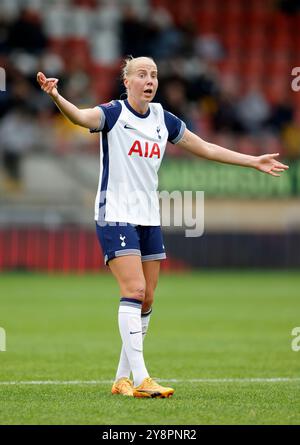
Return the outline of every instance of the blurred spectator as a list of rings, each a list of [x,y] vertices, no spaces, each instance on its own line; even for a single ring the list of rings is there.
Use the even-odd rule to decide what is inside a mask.
[[[28,9],[22,9],[20,15],[16,21],[11,24],[8,30],[7,44],[10,50],[16,49],[20,49],[32,54],[39,54],[45,49],[47,44],[47,40],[42,27],[38,13],[34,10]]]
[[[18,105],[22,104],[30,100],[30,96],[32,89],[28,80],[19,72],[9,65],[7,65],[6,76],[7,74],[7,80],[6,91],[0,94],[0,117],[4,115]]]
[[[183,49],[183,34],[179,29],[175,27],[170,13],[164,7],[156,7],[150,17],[150,37],[149,41],[150,45],[150,53],[154,59],[158,60],[175,56],[181,53]]]
[[[65,67],[65,65],[63,60],[61,56],[52,52],[48,50],[44,52],[41,56],[39,60],[39,64],[38,71],[46,72],[49,77],[57,77],[64,73]]]
[[[285,129],[287,125],[291,124],[293,120],[293,108],[290,102],[288,101],[278,103],[273,106],[270,117],[268,125],[271,131],[277,135]]]
[[[300,11],[300,2],[297,0],[278,0],[277,2],[279,9],[280,9],[285,13],[290,14],[294,14]]]
[[[22,160],[25,154],[35,145],[39,143],[38,125],[32,109],[24,105],[17,107],[6,115],[0,122],[1,153],[5,175],[5,186],[8,191],[22,191]]]
[[[153,39],[156,36],[150,36],[150,30],[148,23],[143,21],[135,10],[135,9],[128,5],[124,10],[120,25],[121,51],[122,55],[132,55],[135,57],[146,55],[150,55],[150,37]]]
[[[7,41],[8,39],[8,32],[9,26],[8,19],[4,16],[0,15],[0,54],[3,53],[7,53],[8,49]]]
[[[164,108],[172,113],[176,115],[185,122],[191,130],[193,126],[189,118],[189,111],[188,103],[186,99],[186,85],[185,81],[181,78],[177,77],[171,77],[163,81],[160,88],[160,100]]]
[[[188,84],[187,95],[189,100],[191,101],[207,97],[216,97],[218,93],[218,86],[215,81],[214,77],[208,73],[204,72],[195,77],[189,80]]]
[[[217,102],[217,108],[213,118],[214,120],[214,126],[217,131],[221,131],[237,133],[241,133],[241,127],[239,118],[238,105],[238,96],[233,92],[228,91],[220,95]]]
[[[256,86],[252,86],[240,100],[237,105],[238,114],[238,118],[241,128],[244,132],[248,132],[253,134],[257,133],[262,130],[264,126],[270,117],[270,107],[264,96],[262,91]]]
[[[88,107],[95,103],[96,99],[93,94],[91,90],[90,78],[85,71],[81,70],[76,70],[67,78],[64,84],[63,92],[62,94],[66,97],[72,102],[77,104],[79,106],[84,106]]]
[[[224,50],[221,43],[219,38],[214,34],[206,34],[204,35],[199,35],[195,42],[195,51],[199,56],[205,60],[216,62],[220,60],[224,57]]]
[[[295,159],[300,157],[300,109],[297,109],[294,114],[295,114],[293,122],[290,123],[283,128],[282,132],[283,142],[285,146],[285,155],[291,159]]]

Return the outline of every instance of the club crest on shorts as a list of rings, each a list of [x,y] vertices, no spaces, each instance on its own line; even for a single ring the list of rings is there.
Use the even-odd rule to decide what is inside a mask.
[[[122,236],[120,233],[121,247],[125,247],[126,245],[125,240],[126,236]]]

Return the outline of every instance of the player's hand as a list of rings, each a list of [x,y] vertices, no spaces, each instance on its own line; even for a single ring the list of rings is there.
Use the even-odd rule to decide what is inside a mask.
[[[57,84],[59,80],[60,79],[54,78],[46,78],[46,77],[42,72],[38,72],[37,75],[37,80],[42,90],[46,92],[48,94],[55,100],[58,96]]]
[[[276,160],[275,158],[279,156],[279,153],[274,153],[272,154],[264,154],[266,155],[257,156],[254,163],[254,167],[258,170],[269,174],[273,176],[279,177],[280,175],[279,173],[284,171],[290,168],[286,165]]]

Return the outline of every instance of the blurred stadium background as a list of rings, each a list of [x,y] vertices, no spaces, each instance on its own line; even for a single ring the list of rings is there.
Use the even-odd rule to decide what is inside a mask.
[[[162,266],[164,270],[180,270],[215,267],[296,268],[300,267],[300,93],[292,90],[292,69],[299,65],[300,39],[300,5],[299,1],[251,0],[64,0],[0,0],[0,65],[6,72],[6,88],[0,94],[0,271],[25,270],[73,272],[97,271],[104,266],[94,231],[93,208],[98,179],[99,137],[68,123],[60,114],[47,95],[41,92],[35,80],[38,70],[59,78],[59,89],[62,95],[80,107],[91,107],[118,97],[124,91],[120,79],[120,66],[123,56],[151,55],[158,64],[160,85],[156,100],[187,123],[188,127],[205,139],[244,153],[255,154],[277,152],[290,166],[290,170],[279,179],[253,171],[201,161],[169,145],[160,173],[160,190],[203,190],[205,194],[205,236],[197,238],[184,238],[184,228],[165,228],[165,242],[169,258]]]

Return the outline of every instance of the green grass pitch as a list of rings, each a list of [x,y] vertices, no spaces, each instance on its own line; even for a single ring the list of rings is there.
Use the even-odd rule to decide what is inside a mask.
[[[120,341],[117,324],[118,288],[110,274],[74,276],[22,274],[0,274],[0,326],[5,329],[7,338],[6,352],[0,352],[0,424],[159,424],[300,424],[300,352],[294,352],[291,347],[293,327],[300,326],[300,272],[214,272],[161,275],[152,317],[144,348],[146,363],[151,376],[161,379],[176,388],[172,399],[134,399],[111,395],[110,390],[119,357]],[[288,378],[282,381],[267,381],[271,378]],[[34,381],[48,384],[19,384]],[[259,381],[246,380],[252,378],[263,379]],[[3,382],[18,382],[9,385]]]

